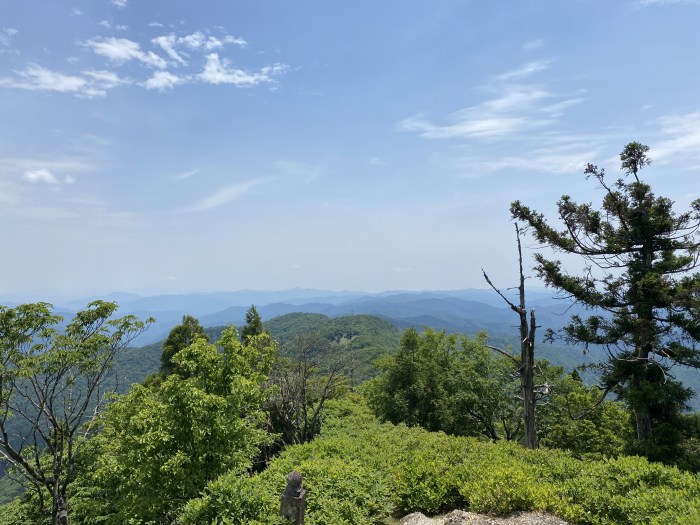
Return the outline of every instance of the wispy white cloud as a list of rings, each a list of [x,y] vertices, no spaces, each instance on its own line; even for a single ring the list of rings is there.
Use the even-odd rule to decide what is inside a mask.
[[[447,125],[437,125],[426,119],[423,115],[419,115],[405,119],[399,123],[398,131],[417,132],[424,138],[435,139],[461,137],[492,137],[508,135],[524,127],[525,119],[521,117],[514,117],[486,118],[476,115],[472,118],[465,118],[464,111],[454,113],[448,116],[448,120],[455,122]]]
[[[11,28],[2,28],[0,31],[0,46],[6,47],[11,44],[12,37],[18,33],[17,29]]]
[[[174,176],[174,180],[182,180],[187,179],[199,173],[200,173],[200,169],[193,169],[186,172],[180,174],[175,177]]]
[[[244,48],[248,43],[243,39],[229,35],[225,35],[221,37],[208,36],[199,31],[187,35],[179,37],[172,33],[166,35],[162,35],[152,39],[152,43],[160,48],[178,65],[184,65],[188,63],[186,59],[187,53],[184,51],[180,51],[176,48],[184,48],[189,51],[198,50],[210,51],[216,49],[222,48],[225,44],[234,44]]]
[[[156,71],[145,83],[145,87],[148,89],[156,89],[160,91],[171,89],[175,86],[183,83],[187,81],[187,78],[178,76],[166,71]]]
[[[38,168],[40,169],[29,170],[25,171],[22,177],[23,180],[32,184],[45,184],[54,186],[62,183],[68,185],[74,184],[77,180],[71,175],[65,176],[61,182],[56,176],[56,175],[46,168]]]
[[[250,87],[266,83],[274,83],[274,77],[287,71],[288,67],[283,64],[275,64],[254,70],[232,67],[227,59],[220,56],[219,52],[208,52],[230,44],[244,47],[248,44],[241,38],[226,34],[213,36],[197,31],[180,37],[173,33],[153,38],[150,43],[166,56],[143,47],[139,42],[127,38],[97,37],[79,43],[116,66],[131,62],[142,65],[144,69],[153,68],[157,71],[135,79],[120,77],[117,73],[106,68],[67,73],[48,69],[35,63],[30,63],[22,70],[15,70],[15,77],[0,77],[0,88],[53,91],[73,94],[79,97],[89,98],[105,96],[108,91],[116,87],[131,84],[154,90],[164,91],[186,83],[226,84],[241,87]],[[3,53],[2,38],[9,39],[16,31],[12,29],[0,30],[0,53]],[[179,73],[165,70],[168,66],[181,68]],[[112,24],[104,19],[100,24],[111,29]],[[206,63],[202,70],[199,65],[189,65],[197,58],[196,64]],[[71,64],[79,63],[79,59],[68,59]]]
[[[102,70],[88,70],[83,72],[83,74],[91,78],[103,89],[110,89],[121,85],[132,84],[131,80],[127,78],[122,78],[112,71]]]
[[[450,114],[440,121],[419,114],[399,122],[397,130],[416,133],[421,137],[429,139],[453,139],[446,149],[434,152],[427,160],[435,166],[467,178],[476,178],[503,172],[536,172],[557,175],[581,172],[587,162],[608,154],[607,143],[620,140],[619,130],[600,130],[595,134],[573,133],[565,119],[569,109],[584,102],[585,91],[580,89],[567,93],[552,89],[551,82],[533,78],[551,67],[551,61],[540,60],[526,63],[521,66],[492,77],[480,87],[490,97]]]
[[[691,114],[667,116],[660,119],[661,130],[662,136],[666,137],[651,147],[650,156],[655,161],[662,163],[669,163],[680,160],[696,169],[700,166],[700,112],[690,113]]]
[[[583,101],[582,96],[567,96],[554,93],[536,84],[521,82],[527,78],[548,68],[551,62],[544,60],[527,63],[520,67],[496,76],[486,86],[487,91],[494,93],[494,97],[478,104],[464,108],[447,115],[446,122],[438,125],[421,113],[400,121],[397,127],[399,131],[414,132],[425,138],[433,139],[462,138],[492,139],[508,137],[520,132],[544,127],[551,124],[561,115],[564,110]]]
[[[557,175],[563,175],[582,172],[588,162],[600,155],[600,149],[589,145],[578,145],[573,143],[563,147],[535,148],[527,151],[523,148],[517,148],[513,155],[486,155],[475,152],[464,155],[433,156],[430,161],[441,168],[457,172],[466,178],[474,178],[505,171],[514,172],[520,172],[527,171]]]
[[[98,22],[98,25],[107,29],[112,29],[113,27],[112,23],[110,21],[106,20],[102,20]]]
[[[641,7],[646,7],[658,5],[685,4],[700,4],[700,0],[638,0],[637,5]]]
[[[79,8],[75,8],[75,7],[71,9],[71,16],[80,16],[83,14],[81,10]]]
[[[89,89],[87,80],[82,77],[67,75],[49,70],[36,64],[30,64],[25,70],[16,72],[19,78],[0,77],[0,86],[32,90],[48,90],[69,93],[84,92]]]
[[[107,90],[119,85],[131,83],[128,79],[123,79],[111,71],[83,71],[82,76],[74,75],[68,75],[47,69],[36,64],[29,64],[24,70],[16,72],[17,78],[0,77],[0,87],[30,90],[57,91],[63,93],[71,93],[77,96],[92,98],[104,96]]]
[[[240,87],[248,87],[257,85],[261,83],[270,82],[274,80],[274,76],[287,72],[288,66],[281,64],[276,64],[262,68],[256,72],[252,72],[242,69],[231,67],[226,59],[221,60],[217,53],[212,53],[207,56],[207,62],[204,70],[198,77],[206,83],[215,84],[231,84]]]
[[[0,157],[0,172],[20,172],[37,170],[37,166],[49,170],[53,173],[63,173],[67,172],[74,173],[81,173],[94,171],[100,168],[98,164],[88,158],[78,156],[74,157],[47,158],[29,157]]]
[[[177,37],[173,34],[156,37],[152,41],[154,44],[159,46],[168,56],[176,62],[180,64],[184,64],[186,63],[182,56],[175,50],[175,46],[177,45],[178,41]]]
[[[147,25],[150,27],[156,27],[161,28],[165,26],[162,23],[153,21],[155,22],[151,22]]]
[[[23,180],[24,180],[33,184],[40,183],[52,185],[59,184],[57,179],[48,169],[42,168],[41,169],[31,170],[26,171],[22,176]]]
[[[110,3],[114,6],[120,9],[126,8],[128,4],[128,0],[110,0]]]
[[[243,39],[239,37],[235,37],[230,35],[226,35],[220,38],[204,35],[202,32],[198,31],[178,39],[178,42],[192,49],[197,49],[202,48],[209,51],[211,50],[220,48],[227,44],[234,44],[243,47],[247,46],[247,42]]]
[[[205,35],[198,31],[182,38],[182,42],[188,47],[192,49],[196,49],[202,47],[206,39]]]
[[[537,61],[529,62],[518,68],[508,71],[497,76],[496,78],[504,81],[509,80],[526,78],[534,74],[545,70],[549,68],[551,61],[547,60],[539,60]]]
[[[90,48],[97,54],[105,57],[117,64],[121,64],[133,60],[139,61],[149,66],[163,69],[167,66],[167,62],[161,57],[150,51],[143,51],[137,42],[124,38],[107,37],[89,40],[83,44]]]
[[[211,195],[199,201],[192,206],[186,209],[186,211],[195,212],[199,212],[206,211],[226,205],[240,198],[257,186],[275,180],[270,177],[257,178],[245,183],[226,186],[218,190]]]

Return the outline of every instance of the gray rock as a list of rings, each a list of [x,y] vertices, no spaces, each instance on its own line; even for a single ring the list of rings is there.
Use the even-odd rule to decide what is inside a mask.
[[[426,517],[426,516],[419,512],[418,512],[407,515],[400,520],[399,525],[434,525],[437,523],[436,521]]]
[[[494,522],[489,518],[483,515],[459,510],[455,510],[445,516],[442,522],[443,525],[492,525]]]
[[[540,512],[518,512],[502,517],[488,516],[459,510],[455,510],[446,515],[442,518],[437,518],[431,519],[419,512],[413,513],[404,517],[400,520],[399,525],[570,525],[556,516]]]

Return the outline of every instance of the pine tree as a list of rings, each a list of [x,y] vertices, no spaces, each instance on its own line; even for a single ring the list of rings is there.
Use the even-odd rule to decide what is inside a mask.
[[[166,376],[174,371],[173,357],[183,349],[191,345],[196,338],[202,338],[208,342],[209,338],[204,329],[195,317],[188,315],[184,315],[182,319],[182,323],[173,328],[170,332],[164,343],[161,358],[161,363],[160,372]]]
[[[265,331],[262,320],[255,306],[251,304],[251,307],[247,310],[245,320],[246,318],[246,323],[243,327],[241,333],[241,338],[244,343],[251,337],[263,334]]]
[[[668,370],[676,363],[700,369],[700,273],[692,273],[699,263],[700,199],[694,201],[689,212],[674,213],[671,199],[655,196],[649,185],[639,179],[639,171],[651,163],[647,155],[649,147],[633,141],[621,153],[621,168],[633,181],[618,180],[611,184],[606,181],[604,170],[588,163],[585,174],[597,181],[605,193],[600,211],[589,204],[577,204],[566,194],[558,201],[558,215],[564,227],[560,231],[550,226],[543,216],[517,201],[511,204],[511,216],[530,225],[538,242],[557,251],[581,257],[586,262],[582,275],[569,275],[558,260],[547,259],[541,252],[535,255],[537,272],[547,285],[595,312],[589,318],[573,317],[562,333],[564,341],[585,345],[603,345],[610,357],[601,365],[604,393],[615,391],[634,412],[637,435],[637,451],[660,460],[671,455],[679,437],[678,426],[681,411],[693,393],[674,380]]]

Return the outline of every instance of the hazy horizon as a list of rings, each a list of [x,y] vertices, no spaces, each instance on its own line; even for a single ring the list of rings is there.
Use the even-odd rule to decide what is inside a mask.
[[[34,302],[43,301],[63,303],[94,299],[111,300],[120,301],[119,296],[129,296],[140,299],[175,296],[209,296],[233,294],[259,294],[280,295],[284,296],[290,292],[309,292],[298,296],[312,298],[316,297],[345,295],[352,296],[370,296],[404,294],[450,294],[460,292],[488,292],[496,295],[490,287],[471,287],[456,289],[399,289],[370,291],[364,290],[336,290],[312,288],[293,287],[284,289],[250,289],[228,290],[192,290],[176,291],[170,290],[162,292],[154,291],[121,291],[113,290],[108,292],[83,294],[53,294],[40,291],[11,294],[0,293],[0,306],[4,301],[17,302]],[[543,287],[537,287],[527,288],[526,293],[534,294],[538,296],[547,295],[555,296],[556,291]],[[514,292],[513,287],[501,287],[502,292]]]

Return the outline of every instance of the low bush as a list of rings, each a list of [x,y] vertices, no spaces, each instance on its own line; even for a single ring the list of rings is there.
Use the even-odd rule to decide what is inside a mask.
[[[285,487],[285,475],[293,469],[301,472],[308,492],[307,523],[311,525],[382,524],[391,513],[406,514],[417,510],[432,514],[456,507],[491,514],[506,514],[516,510],[539,510],[551,512],[574,524],[643,524],[654,525],[677,524],[697,525],[700,521],[700,477],[636,457],[625,457],[596,461],[581,461],[562,451],[543,449],[532,451],[512,443],[492,443],[377,422],[359,400],[332,403],[328,410],[328,419],[320,437],[305,445],[289,447],[263,472],[255,476],[225,475],[209,485],[203,496],[188,503],[178,519],[181,525],[244,524],[279,525],[279,496]]]

